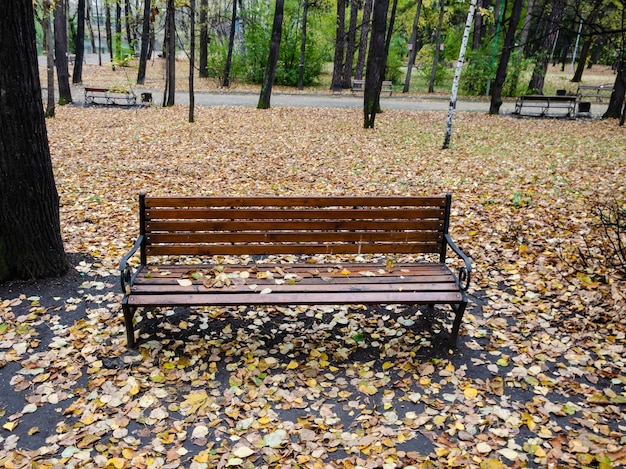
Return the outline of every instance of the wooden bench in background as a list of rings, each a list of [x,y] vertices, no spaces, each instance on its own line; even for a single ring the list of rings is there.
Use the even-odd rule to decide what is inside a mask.
[[[582,85],[578,84],[577,95],[579,100],[589,98],[593,98],[596,102],[601,102],[605,99],[610,99],[614,88],[613,84],[593,85]]]
[[[112,105],[124,105],[131,106],[136,104],[137,100],[136,95],[130,91],[124,91],[100,87],[84,87],[85,99],[85,105],[93,104]]]
[[[364,90],[365,80],[353,80],[352,85],[352,93],[362,93]],[[386,81],[388,80],[382,82],[381,92],[388,92],[390,97],[391,95],[392,97],[393,87],[392,81]]]
[[[576,111],[577,97],[566,95],[527,95],[519,97],[516,103],[513,114],[520,116],[537,117],[568,117],[572,119],[576,117]]]
[[[138,308],[189,306],[389,304],[426,305],[447,304],[455,314],[450,334],[452,346],[456,342],[463,314],[468,302],[466,292],[470,279],[471,263],[448,235],[451,196],[425,197],[148,197],[141,193],[139,200],[140,235],[129,253],[122,258],[120,265],[123,308],[128,347],[135,348],[134,316]],[[448,247],[460,258],[459,274],[455,275],[445,261]],[[135,268],[129,262],[137,253],[140,260]]]

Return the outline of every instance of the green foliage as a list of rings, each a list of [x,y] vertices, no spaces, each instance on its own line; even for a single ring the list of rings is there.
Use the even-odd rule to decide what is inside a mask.
[[[527,82],[520,82],[520,78],[523,72],[531,66],[532,60],[523,58],[517,48],[511,55],[507,69],[507,74],[501,95],[509,97],[518,96],[527,93]]]
[[[419,62],[426,64],[426,66],[420,67],[417,74],[422,76],[420,77],[428,82],[429,82],[432,69],[432,65],[434,58],[434,44],[427,44],[422,48],[418,54],[418,56]],[[439,59],[435,73],[434,86],[442,86],[451,76],[452,72],[442,54],[440,53]]]
[[[477,50],[469,50],[466,56],[466,64],[461,76],[460,87],[463,92],[468,95],[485,95],[491,71],[491,54],[488,49],[491,49],[491,46],[484,46]]]
[[[406,42],[403,38],[397,37],[391,41],[385,72],[385,79],[390,80],[394,83],[399,83],[403,81],[404,77],[401,68],[404,64],[404,50],[406,46]]]

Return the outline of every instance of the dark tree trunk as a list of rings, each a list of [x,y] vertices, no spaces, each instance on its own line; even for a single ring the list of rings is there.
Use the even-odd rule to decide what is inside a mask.
[[[72,102],[71,92],[69,78],[68,61],[67,38],[65,6],[65,0],[58,0],[55,7],[54,22],[55,61],[56,65],[59,94],[59,104],[64,105]]]
[[[166,68],[166,76],[164,97],[163,106],[173,106],[175,103],[175,61],[176,57],[175,28],[175,9],[174,0],[167,0],[166,14],[165,35]]]
[[[564,0],[557,0],[553,3],[548,26],[548,30],[542,43],[541,50],[536,62],[528,88],[532,93],[543,94],[543,88],[549,62],[550,58],[550,54],[557,39],[557,35],[560,27],[565,5]]]
[[[127,42],[129,47],[133,48],[133,36],[131,32],[131,24],[132,12],[130,2],[130,0],[125,0],[124,7],[125,26]]]
[[[102,57],[101,36],[100,15],[98,5],[98,0],[95,0],[96,14],[97,27],[98,35],[98,60],[99,66],[102,66]]]
[[[489,114],[498,114],[502,103],[502,90],[506,77],[506,73],[510,57],[515,45],[515,37],[521,14],[523,8],[524,0],[515,0],[512,9],[502,51],[493,86],[490,105]]]
[[[60,276],[69,269],[60,232],[59,199],[55,185],[44,117],[38,68],[33,6],[32,1],[16,0],[4,0],[0,17],[0,118],[0,221],[0,281],[17,278],[22,279],[31,279],[49,276]]]
[[[282,27],[284,11],[284,0],[276,0],[275,10],[272,31],[271,41],[268,60],[265,70],[263,82],[257,107],[259,109],[266,109],[270,107],[270,103],[273,83],[278,62],[279,52],[282,35]]]
[[[535,0],[528,0],[524,23],[522,27],[522,31],[520,37],[520,56],[524,56],[525,52],[526,44],[528,40],[528,37],[533,16],[532,17],[534,8]]]
[[[86,20],[89,30],[89,37],[91,45],[92,51],[94,54],[96,50],[95,37],[92,21],[91,8],[91,2],[87,2],[86,5]]]
[[[589,55],[593,43],[595,38],[592,34],[591,36],[586,36],[582,47],[575,73],[572,79],[572,82],[578,83],[582,80],[582,76],[585,68],[585,64]],[[594,24],[599,14],[601,14],[601,7],[604,0],[595,0],[590,13],[581,32],[590,30],[589,26]]]
[[[53,26],[53,5],[52,0],[44,0],[44,4],[43,27],[46,40],[47,75],[47,102],[45,114],[46,117],[54,117],[55,113],[55,95],[54,72],[54,49]]]
[[[336,27],[335,50],[333,66],[333,71],[331,85],[331,90],[341,90],[341,81],[342,77],[344,60],[345,40],[345,0],[337,0],[337,20]]]
[[[189,66],[189,109],[188,122],[192,124],[195,120],[195,102],[194,83],[195,61],[195,25],[196,7],[195,0],[190,0],[190,43]]]
[[[303,14],[301,36],[300,59],[299,65],[298,84],[298,89],[303,91],[304,85],[304,73],[305,67],[307,31],[307,20],[308,16],[309,0],[304,0],[303,9]]]
[[[236,27],[237,13],[237,1],[233,0],[232,12],[230,29],[229,36],[229,42],[226,62],[225,67],[223,80],[222,85],[224,87],[230,87],[230,78],[232,62],[232,58],[234,46],[235,38]]]
[[[376,0],[373,10],[372,28],[367,61],[364,94],[364,128],[374,128],[375,116],[379,110],[378,106],[381,89],[385,63],[385,44],[387,28],[387,17],[389,6],[389,0]]]
[[[428,92],[430,93],[434,93],[434,84],[436,76],[436,71],[438,66],[440,51],[441,30],[442,28],[443,20],[445,9],[445,0],[441,0],[440,5],[439,17],[438,21],[438,25],[436,33],[435,46],[433,63],[430,76]]]
[[[373,0],[365,0],[363,11],[361,30],[359,40],[359,48],[356,66],[354,75],[355,79],[362,80],[367,51],[368,38],[370,29],[370,22],[373,5]]]
[[[356,40],[357,20],[359,8],[359,2],[356,0],[352,0],[351,5],[349,25],[346,48],[345,59],[343,69],[342,84],[342,88],[347,89],[351,87],[352,72],[355,52],[356,48]]]
[[[72,79],[72,83],[82,83],[82,68],[84,57],[84,47],[85,25],[85,0],[78,0],[77,13],[77,32],[75,44],[75,49],[76,53],[75,56],[74,69]]]
[[[142,26],[141,45],[140,57],[139,61],[138,70],[137,84],[145,84],[145,78],[147,65],[150,34],[151,0],[144,0],[144,5]]]
[[[412,72],[412,69],[415,63],[417,52],[417,39],[418,25],[421,12],[422,0],[417,0],[417,8],[412,27],[412,31],[410,41],[411,48],[408,61],[407,71],[403,88],[403,93],[407,93],[409,91]]]
[[[121,59],[122,27],[122,12],[120,0],[116,0],[115,11],[115,26],[114,49],[114,55],[117,59]]]
[[[112,62],[114,58],[113,43],[112,39],[113,37],[111,18],[111,10],[109,4],[105,2],[105,26],[106,38],[107,46],[109,50],[110,59]]]
[[[481,12],[483,0],[478,0],[476,7],[474,18],[474,32],[473,30],[471,49],[474,50],[478,50],[482,42],[483,34],[483,20]]]
[[[623,59],[618,65],[617,70],[617,74],[614,85],[614,90],[612,93],[607,110],[604,114],[602,118],[620,118],[622,114],[622,108],[625,104],[626,86],[626,63]]]
[[[208,24],[207,22],[208,18],[208,0],[200,0],[200,7],[199,17],[200,29],[199,54],[199,76],[206,79],[209,75],[208,70],[208,47],[209,43]]]

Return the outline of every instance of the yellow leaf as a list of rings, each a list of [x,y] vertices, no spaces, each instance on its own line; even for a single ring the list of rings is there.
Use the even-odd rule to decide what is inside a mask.
[[[443,424],[446,421],[447,417],[446,415],[438,415],[433,418],[433,423],[438,426]]]
[[[295,360],[291,360],[289,364],[287,365],[287,369],[291,370],[296,369],[299,367],[299,363]]]
[[[19,424],[19,422],[18,421],[14,421],[12,422],[8,422],[3,425],[3,428],[9,431],[13,431]]]
[[[107,469],[123,469],[125,465],[125,459],[117,457],[115,457],[107,460],[105,467]]]
[[[470,386],[469,386],[464,389],[464,395],[466,399],[471,400],[475,399],[478,395],[478,390]]]
[[[492,458],[490,458],[483,460],[480,464],[480,469],[504,469],[506,466],[500,461],[496,459]],[[479,443],[482,444],[486,445],[486,443]]]

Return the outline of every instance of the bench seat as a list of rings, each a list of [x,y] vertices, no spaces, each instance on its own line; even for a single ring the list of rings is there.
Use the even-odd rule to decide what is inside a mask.
[[[452,240],[448,232],[451,196],[432,197],[147,197],[141,193],[139,200],[140,235],[131,249],[120,261],[122,299],[128,346],[135,347],[134,317],[138,308],[192,306],[316,305],[364,304],[449,305],[455,314],[450,336],[454,346],[468,300],[466,292],[470,279],[471,263]],[[455,276],[446,260],[448,248],[460,259],[459,273]],[[130,261],[135,257],[139,257],[139,265]]]

